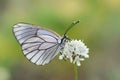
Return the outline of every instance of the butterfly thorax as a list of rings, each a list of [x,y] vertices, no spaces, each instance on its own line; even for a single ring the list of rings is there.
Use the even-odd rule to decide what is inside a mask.
[[[61,40],[60,44],[62,45],[66,45],[65,44],[68,40],[68,36],[64,35]]]

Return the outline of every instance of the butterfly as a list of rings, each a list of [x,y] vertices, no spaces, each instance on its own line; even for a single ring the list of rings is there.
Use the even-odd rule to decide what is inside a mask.
[[[62,38],[60,35],[53,31],[49,29],[38,26],[32,25],[33,24],[23,23],[18,23],[13,26],[13,32],[16,38],[21,46],[23,53],[28,60],[37,65],[44,65],[50,62],[61,50],[62,49],[63,49],[66,42],[67,42],[68,38],[66,35],[69,30],[76,24],[79,23],[79,19],[78,21],[73,22],[70,27],[66,30],[64,35],[63,36]]]

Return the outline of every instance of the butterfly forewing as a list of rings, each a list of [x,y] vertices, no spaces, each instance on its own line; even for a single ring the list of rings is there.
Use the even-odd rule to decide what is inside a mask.
[[[62,47],[60,46],[61,36],[60,36],[56,33],[48,29],[40,27],[37,27],[33,25],[24,23],[19,23],[15,25],[14,26],[13,31],[15,35],[16,38],[21,45],[22,47],[23,52],[27,59],[34,63],[38,65],[43,65],[50,62],[58,53],[59,51]]]

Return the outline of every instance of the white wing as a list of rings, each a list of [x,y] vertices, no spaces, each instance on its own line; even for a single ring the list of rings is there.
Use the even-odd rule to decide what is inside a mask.
[[[35,27],[32,25],[31,24],[19,23],[20,24],[16,24],[13,29],[14,35],[15,33],[16,38],[19,42],[21,44],[24,55],[28,58],[27,59],[34,63],[38,65],[43,65],[50,62],[58,53],[61,48],[60,45],[59,47],[61,41],[61,37],[59,35],[52,31],[44,28],[38,27],[40,28]]]

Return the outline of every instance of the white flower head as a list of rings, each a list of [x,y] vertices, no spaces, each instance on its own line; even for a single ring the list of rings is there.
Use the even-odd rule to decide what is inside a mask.
[[[66,42],[64,47],[62,51],[61,52],[61,56],[60,54],[59,59],[67,59],[71,61],[69,62],[76,64],[78,66],[80,66],[80,64],[81,66],[80,61],[82,61],[86,58],[89,58],[88,51],[89,53],[89,48],[87,48],[87,46],[82,42],[84,41],[78,40],[73,40]]]

